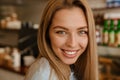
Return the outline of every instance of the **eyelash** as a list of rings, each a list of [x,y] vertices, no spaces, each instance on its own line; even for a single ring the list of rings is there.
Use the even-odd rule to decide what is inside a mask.
[[[81,32],[80,30],[78,34],[81,36],[87,36],[88,35],[88,31],[84,30],[81,30]]]
[[[64,31],[56,31],[57,34],[66,34],[66,32]]]
[[[80,34],[88,34],[88,32],[84,30],[79,31]]]
[[[78,32],[79,35],[84,35],[88,34],[88,31],[84,30],[81,30],[79,31]],[[62,35],[63,35],[67,34],[67,32],[60,30],[62,31],[56,31],[57,34]]]

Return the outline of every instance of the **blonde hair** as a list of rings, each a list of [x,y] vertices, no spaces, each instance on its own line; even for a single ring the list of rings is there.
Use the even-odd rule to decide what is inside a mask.
[[[49,0],[49,1],[43,13],[41,21],[40,26],[38,33],[38,46],[40,53],[38,58],[45,57],[49,62],[52,68],[54,68],[54,69],[58,76],[59,80],[69,80],[70,72],[70,67],[59,60],[56,56],[52,50],[50,43],[49,34],[49,28],[51,24],[52,19],[54,15],[56,12],[57,11],[61,9],[68,8],[68,9],[75,6],[81,8],[84,12],[86,16],[86,19],[88,24],[88,28],[89,32],[88,31],[89,42],[86,50],[78,59],[74,65],[74,74],[78,80],[98,80],[97,59],[97,54],[95,50],[96,50],[96,46],[95,33],[95,28],[93,16],[92,12],[86,1],[87,0]]]

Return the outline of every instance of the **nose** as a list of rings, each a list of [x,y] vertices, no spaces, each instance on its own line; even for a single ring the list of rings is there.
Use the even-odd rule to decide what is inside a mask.
[[[66,41],[66,44],[67,46],[72,48],[76,46],[77,44],[77,36],[73,34],[69,35]]]

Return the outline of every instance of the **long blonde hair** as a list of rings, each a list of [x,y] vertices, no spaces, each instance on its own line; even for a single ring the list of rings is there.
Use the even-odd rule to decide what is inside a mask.
[[[76,76],[77,80],[97,80],[98,76],[97,65],[97,54],[95,50],[96,50],[96,46],[95,33],[95,28],[93,16],[92,12],[86,1],[87,0],[49,0],[48,4],[47,4],[43,13],[39,29],[38,34],[38,46],[40,53],[38,58],[45,57],[49,62],[52,68],[54,69],[58,76],[59,80],[69,80],[70,72],[70,67],[62,62],[57,58],[52,50],[50,43],[49,34],[49,28],[51,24],[52,19],[54,15],[56,12],[57,11],[61,9],[68,8],[68,9],[75,6],[81,8],[84,12],[86,16],[86,19],[88,24],[88,28],[89,32],[88,31],[89,42],[86,50],[78,59],[74,65],[74,75]]]

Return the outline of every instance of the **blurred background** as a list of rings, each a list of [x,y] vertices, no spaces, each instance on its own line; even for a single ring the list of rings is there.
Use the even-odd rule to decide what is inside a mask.
[[[48,0],[0,0],[0,80],[23,80],[29,66],[35,60],[38,55],[37,40],[37,33],[41,17],[41,15],[46,4]],[[120,0],[87,0],[91,7],[94,15],[96,31],[96,36],[97,50],[98,58],[99,70],[98,68],[99,74],[99,80],[120,80]]]

